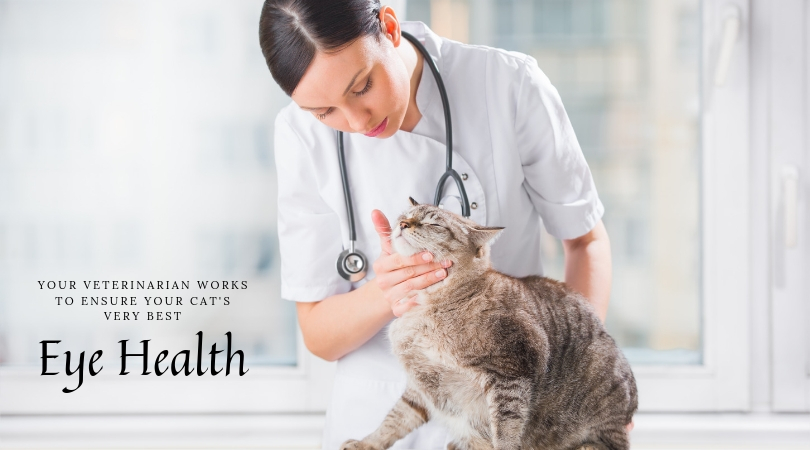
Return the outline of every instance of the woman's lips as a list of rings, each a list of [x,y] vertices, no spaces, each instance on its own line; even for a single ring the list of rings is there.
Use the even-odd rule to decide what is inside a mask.
[[[387,125],[388,121],[387,116],[382,122],[382,123],[367,133],[365,133],[365,136],[372,137],[374,137],[378,135],[384,131]]]

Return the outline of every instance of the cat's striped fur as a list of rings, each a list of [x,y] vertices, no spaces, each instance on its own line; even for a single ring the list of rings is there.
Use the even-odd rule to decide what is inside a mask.
[[[491,269],[488,246],[502,229],[482,227],[469,220],[430,205],[418,205],[412,200],[413,207],[397,220],[391,238],[396,251],[406,255],[425,250],[434,254],[437,261],[448,259],[454,261],[446,279],[420,292],[420,304],[392,323],[389,332],[394,351],[409,375],[406,391],[377,430],[361,441],[346,441],[341,449],[385,449],[428,420],[439,420],[455,438],[449,449],[620,449],[630,448],[626,427],[637,408],[637,391],[632,369],[584,297],[568,289],[563,283],[539,276],[516,279]]]

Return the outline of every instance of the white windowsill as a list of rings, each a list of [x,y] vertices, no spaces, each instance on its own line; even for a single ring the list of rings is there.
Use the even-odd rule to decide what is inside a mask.
[[[320,415],[258,415],[206,415],[36,416],[0,416],[0,449],[48,448],[55,449],[80,448],[206,448],[319,449],[324,417]],[[732,449],[759,450],[810,450],[810,414],[636,414],[631,448],[638,450],[666,449],[699,450]]]

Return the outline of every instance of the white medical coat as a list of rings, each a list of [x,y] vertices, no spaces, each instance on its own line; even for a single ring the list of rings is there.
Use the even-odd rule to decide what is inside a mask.
[[[578,238],[592,229],[604,212],[588,167],[557,92],[530,55],[482,46],[463,44],[437,36],[421,22],[402,22],[401,26],[424,44],[441,72],[450,104],[454,138],[453,167],[460,174],[466,174],[464,185],[470,202],[476,204],[470,218],[481,224],[506,227],[491,251],[494,268],[517,277],[542,273],[540,254],[541,218],[548,232],[560,239]],[[309,303],[352,290],[375,277],[371,266],[366,279],[355,284],[341,278],[336,269],[336,257],[348,246],[349,232],[338,161],[335,132],[292,103],[279,112],[275,125],[275,153],[279,184],[278,225],[281,260],[281,298]],[[439,92],[429,68],[424,66],[415,101],[423,117],[412,132],[399,131],[388,139],[369,138],[360,134],[344,134],[347,171],[355,214],[357,246],[373,262],[380,253],[380,242],[370,218],[372,209],[379,209],[392,221],[409,206],[408,196],[422,203],[432,203],[436,184],[445,169],[444,118]],[[390,349],[386,326],[364,345],[339,360],[323,438],[323,449],[334,450],[348,438],[360,439],[374,431],[405,389],[405,373]],[[430,422],[395,444],[394,449],[444,449],[449,439],[442,425]],[[458,193],[451,179],[445,187],[445,194]]]

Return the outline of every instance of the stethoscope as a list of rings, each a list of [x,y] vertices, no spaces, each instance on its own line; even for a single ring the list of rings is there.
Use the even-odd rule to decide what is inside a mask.
[[[401,35],[409,41],[420,51],[428,65],[436,81],[441,97],[445,120],[446,130],[446,171],[440,178],[435,192],[434,205],[439,206],[443,189],[447,179],[452,177],[455,182],[459,192],[463,217],[470,217],[470,207],[464,186],[458,173],[452,169],[452,130],[449,103],[444,85],[437,66],[424,46],[413,36],[402,30]],[[343,132],[337,131],[337,143],[341,176],[350,232],[349,247],[340,254],[336,262],[337,270],[344,279],[354,282],[362,280],[367,272],[368,261],[365,255],[355,248],[356,236],[351,196],[349,190],[345,163],[343,139]]]

